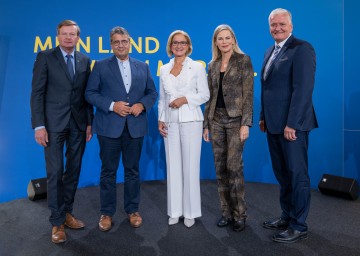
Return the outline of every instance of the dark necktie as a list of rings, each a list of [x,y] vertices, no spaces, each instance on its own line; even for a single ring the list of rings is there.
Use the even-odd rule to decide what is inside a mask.
[[[265,79],[267,76],[267,74],[271,66],[276,58],[276,57],[278,54],[281,48],[278,44],[277,46],[276,44],[274,52],[269,64],[266,69],[264,73],[265,74],[264,77]]]
[[[72,55],[68,54],[67,56],[66,54],[67,60],[67,65],[71,80],[72,82],[74,79],[74,70],[72,60],[70,60],[74,57]]]

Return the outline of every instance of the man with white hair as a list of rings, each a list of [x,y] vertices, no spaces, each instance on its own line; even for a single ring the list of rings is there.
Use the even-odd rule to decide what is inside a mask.
[[[286,230],[273,235],[272,240],[277,242],[290,243],[307,238],[307,228],[306,220],[310,206],[310,181],[308,173],[308,142],[309,132],[318,126],[312,100],[315,79],[316,59],[314,48],[308,42],[295,38],[292,34],[293,29],[291,13],[284,9],[279,8],[272,11],[269,16],[270,33],[275,41],[274,45],[269,48],[265,54],[261,76],[261,110],[259,123],[261,131],[266,132],[274,173],[280,185],[280,203],[282,212],[279,218],[266,221],[262,224],[266,228],[277,230]]]

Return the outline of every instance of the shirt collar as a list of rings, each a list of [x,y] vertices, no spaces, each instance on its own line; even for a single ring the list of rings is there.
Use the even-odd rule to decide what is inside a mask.
[[[119,58],[116,57],[117,60],[119,64],[128,65],[129,65],[129,62],[130,58],[128,58],[125,60],[124,61],[119,59]]]
[[[288,37],[286,39],[279,43],[277,44],[275,41],[275,46],[278,45],[282,48],[286,42],[292,34],[291,32]]]
[[[65,59],[65,57],[69,54],[65,51],[60,47],[59,47]],[[75,50],[73,50],[70,54],[74,59],[74,54]]]
[[[187,56],[184,60],[182,64],[183,64],[184,67],[188,62],[192,60],[191,58]],[[175,57],[174,59],[173,57],[170,61],[171,66],[175,65],[174,64]]]

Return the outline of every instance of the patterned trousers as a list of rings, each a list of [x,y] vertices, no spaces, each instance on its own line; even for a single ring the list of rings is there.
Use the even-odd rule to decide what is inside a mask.
[[[210,124],[210,130],[212,141],[212,145],[218,185],[218,190],[221,206],[222,214],[224,217],[231,218],[235,220],[246,219],[246,214],[245,191],[243,169],[243,163],[242,154],[245,143],[240,141],[240,135],[241,117],[233,118],[229,117],[225,109],[217,108],[214,114],[214,118]]]

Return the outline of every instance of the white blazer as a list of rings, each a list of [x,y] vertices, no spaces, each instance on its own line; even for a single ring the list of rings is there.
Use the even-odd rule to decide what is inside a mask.
[[[186,56],[181,72],[176,79],[178,82],[174,84],[175,80],[173,76],[170,72],[174,64],[174,58],[170,60],[171,61],[160,68],[160,95],[158,105],[158,120],[164,122],[169,122],[171,110],[169,106],[170,103],[177,98],[185,96],[188,102],[188,103],[181,106],[178,110],[179,122],[203,121],[204,119],[202,111],[200,106],[204,103],[208,101],[210,96],[205,69],[201,63],[194,61],[190,58]]]

